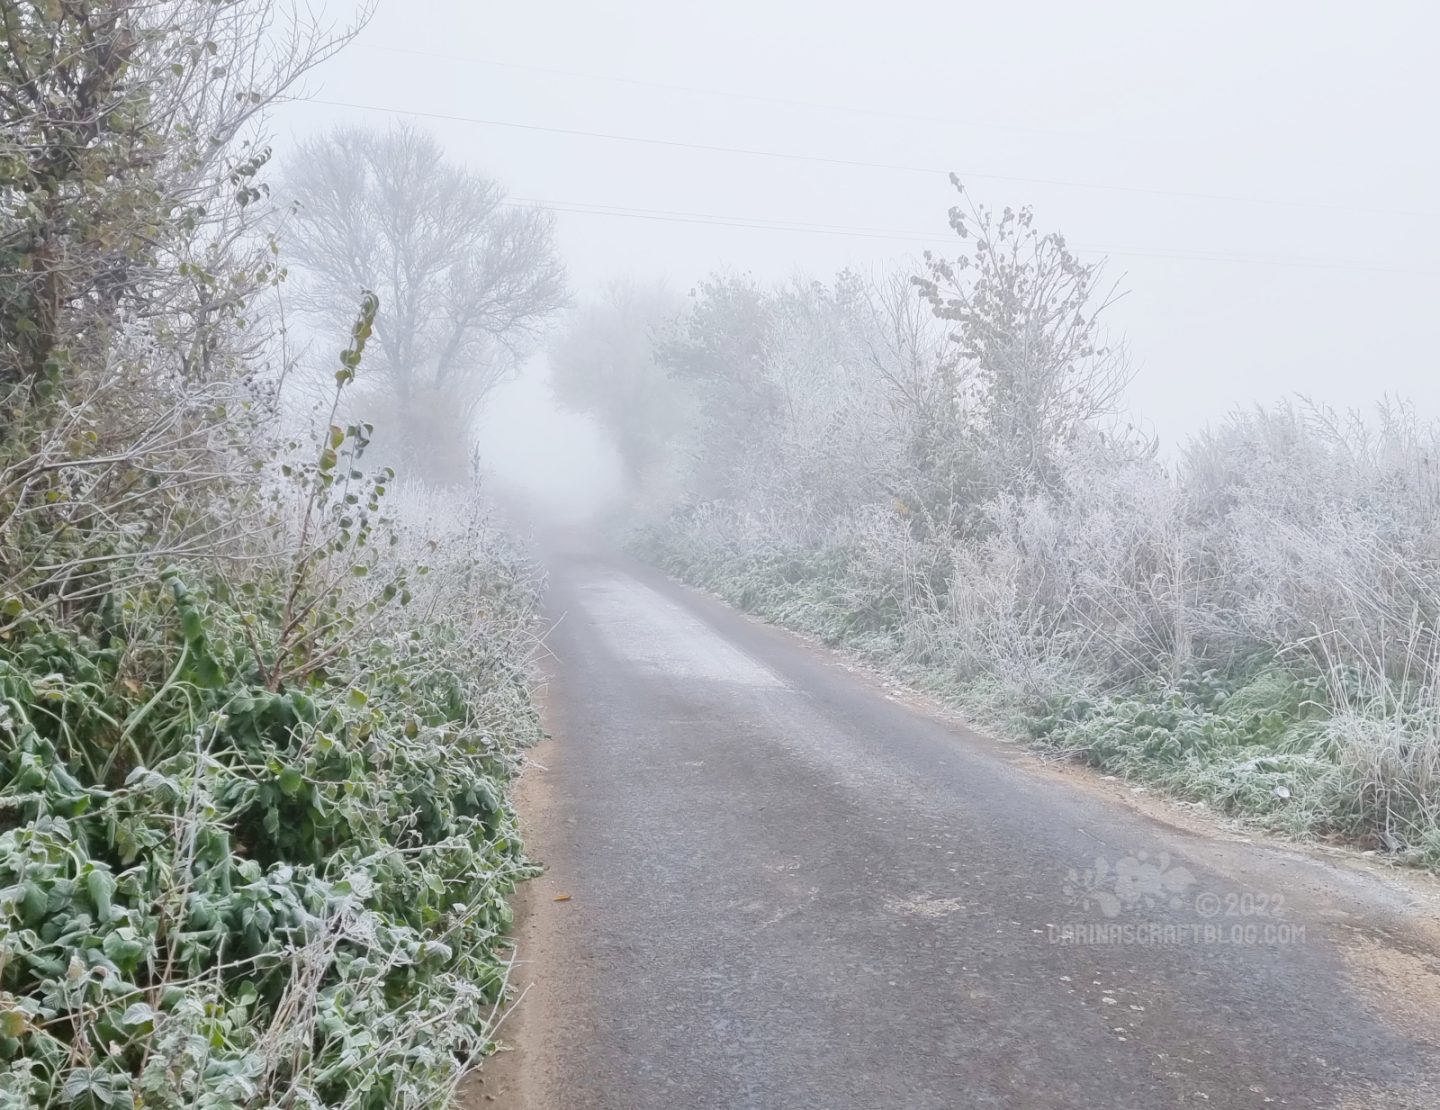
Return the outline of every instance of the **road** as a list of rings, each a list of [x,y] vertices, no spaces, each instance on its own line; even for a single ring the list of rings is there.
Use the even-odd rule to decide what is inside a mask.
[[[500,1034],[518,1047],[488,1063],[469,1104],[534,1109],[873,1108],[1440,1107],[1440,969],[1436,883],[1349,857],[1251,840],[1082,770],[1060,768],[972,732],[920,698],[895,692],[832,654],[620,560],[567,552],[554,560],[547,740],[519,792],[528,845],[548,870],[523,893],[513,982],[524,992]]]

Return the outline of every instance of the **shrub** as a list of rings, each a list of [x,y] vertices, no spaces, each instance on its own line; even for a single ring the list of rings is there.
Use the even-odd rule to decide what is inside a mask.
[[[201,564],[166,570],[156,581],[113,591],[69,623],[12,596],[0,645],[0,899],[0,1057],[9,1067],[1,1092],[11,1105],[228,1107],[262,1104],[387,1107],[440,1105],[466,1066],[485,1051],[487,1022],[504,991],[504,966],[495,952],[510,918],[505,896],[528,871],[503,794],[520,746],[538,734],[522,668],[534,595],[520,564],[501,555],[478,520],[446,544],[378,516],[380,482],[360,497],[345,470],[364,432],[334,430],[315,464],[290,471],[306,506],[294,549],[281,545],[238,579]],[[441,553],[438,568],[407,561],[416,547]]]

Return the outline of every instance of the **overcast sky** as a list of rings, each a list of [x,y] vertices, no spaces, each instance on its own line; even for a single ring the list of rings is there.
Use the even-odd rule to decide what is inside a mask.
[[[1426,413],[1440,416],[1440,377],[1432,334],[1440,292],[1440,153],[1435,115],[1440,105],[1440,6],[1429,2],[1069,3],[786,3],[775,0],[476,3],[447,0],[384,0],[357,42],[312,77],[312,102],[286,108],[276,122],[282,160],[287,138],[339,120],[385,124],[396,112],[415,113],[462,160],[504,182],[513,197],[552,203],[559,211],[559,241],[580,296],[610,275],[664,276],[683,289],[717,266],[768,278],[890,263],[951,246],[945,214],[954,197],[945,172],[955,170],[981,202],[1035,206],[1037,226],[1061,230],[1085,258],[1104,258],[1131,293],[1113,313],[1139,368],[1129,399],[1137,418],[1172,440],[1237,406],[1300,392],[1339,406],[1368,406],[1384,393],[1409,397]]]

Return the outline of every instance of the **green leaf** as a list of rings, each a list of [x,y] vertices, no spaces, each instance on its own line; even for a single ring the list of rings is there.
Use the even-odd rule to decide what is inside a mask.
[[[48,907],[48,896],[45,890],[38,882],[28,881],[23,886],[23,904],[26,918],[31,921],[35,921],[44,917]]]
[[[86,1095],[107,1105],[114,1099],[108,1092],[108,1079],[101,1070],[92,1068],[76,1068],[68,1076],[60,1092],[60,1098],[70,1105],[78,1105]],[[98,1088],[103,1088],[106,1092],[103,1096]]]
[[[114,878],[107,872],[93,868],[86,876],[85,880],[87,892],[96,909],[100,922],[106,922],[111,918],[112,898],[115,888]]]
[[[277,779],[281,790],[286,796],[292,797],[296,795],[304,785],[304,777],[301,772],[293,768],[284,768]]]
[[[209,689],[216,689],[224,683],[224,673],[216,660],[207,653],[202,653],[197,658],[191,672],[193,678],[199,686]]]
[[[156,1016],[151,1006],[147,1002],[135,1002],[125,1010],[121,1018],[122,1025],[132,1027],[145,1024],[154,1021]]]
[[[128,967],[137,962],[147,951],[147,942],[139,938],[134,929],[126,927],[106,934],[102,944],[104,955],[117,965]]]

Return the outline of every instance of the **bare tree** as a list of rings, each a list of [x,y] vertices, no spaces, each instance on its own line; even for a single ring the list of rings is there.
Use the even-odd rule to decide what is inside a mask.
[[[548,317],[565,303],[564,270],[554,246],[551,213],[507,205],[499,183],[446,159],[439,143],[422,131],[401,123],[384,132],[351,127],[339,128],[300,145],[291,165],[286,186],[296,205],[285,239],[305,274],[303,303],[333,328],[351,310],[358,288],[372,289],[380,296],[372,374],[395,407],[408,459],[425,478],[455,479],[457,462],[464,462],[469,424],[483,399],[527,354]]]
[[[953,322],[958,357],[969,365],[978,395],[975,399],[984,451],[993,468],[988,485],[1016,491],[1056,482],[1057,450],[1098,417],[1114,413],[1121,394],[1132,375],[1124,348],[1105,346],[1099,318],[1117,298],[1116,289],[1098,290],[1102,267],[1076,259],[1059,233],[1042,234],[1032,226],[1033,210],[1004,208],[999,214],[973,203],[950,208],[950,225],[962,239],[973,240],[971,253],[952,262],[926,253],[928,276],[914,279],[938,318]],[[964,189],[952,174],[952,181],[963,195]]]

